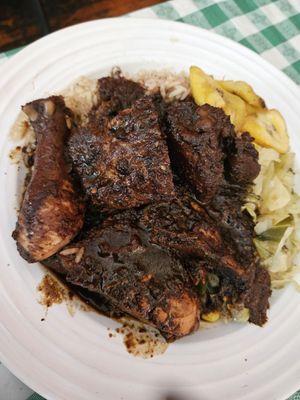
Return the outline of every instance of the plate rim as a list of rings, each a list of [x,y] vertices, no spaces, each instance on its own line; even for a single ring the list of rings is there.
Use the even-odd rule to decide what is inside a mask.
[[[0,65],[0,70],[9,69],[19,58],[23,58],[28,53],[47,41],[54,39],[56,36],[60,36],[64,33],[90,26],[95,25],[99,23],[108,24],[121,20],[126,22],[139,23],[142,21],[146,23],[151,23],[165,25],[175,26],[191,30],[192,31],[201,31],[203,35],[214,38],[218,41],[228,45],[230,47],[235,47],[244,53],[256,58],[261,63],[263,63],[273,70],[273,72],[280,75],[291,85],[291,89],[296,92],[293,94],[300,96],[300,85],[298,85],[286,74],[280,69],[275,66],[269,61],[264,59],[260,54],[249,48],[227,37],[210,30],[183,22],[158,18],[127,16],[119,16],[117,17],[102,18],[75,24],[52,32],[36,40],[22,48],[22,49],[5,61],[3,65]],[[1,73],[0,78],[0,87],[3,79]]]

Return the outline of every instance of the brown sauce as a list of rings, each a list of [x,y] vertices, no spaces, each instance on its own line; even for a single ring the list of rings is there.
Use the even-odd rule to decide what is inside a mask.
[[[69,300],[69,291],[55,278],[51,274],[46,274],[37,288],[40,293],[40,298],[39,303],[47,307],[48,308],[54,304],[61,304],[65,300]]]
[[[152,358],[155,356],[163,354],[168,348],[168,344],[159,332],[158,330],[148,325],[145,325],[138,321],[132,320],[127,318],[123,318],[119,321],[122,322],[122,327],[116,329],[117,333],[122,334],[123,336],[123,342],[129,354],[147,359],[148,358]]]

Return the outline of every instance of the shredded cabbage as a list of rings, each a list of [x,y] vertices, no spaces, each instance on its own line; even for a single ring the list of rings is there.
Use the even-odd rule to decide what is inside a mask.
[[[270,273],[273,288],[280,288],[289,282],[294,282],[300,290],[300,258],[299,254],[300,250],[300,197],[295,191],[295,174],[293,170],[294,160],[294,154],[289,152],[281,155],[273,149],[256,146],[259,153],[259,162],[261,166],[261,172],[254,182],[253,192],[248,195],[247,202],[244,207],[252,217],[255,223],[255,230],[256,236],[254,240],[257,250],[262,260],[262,265],[266,267]]]

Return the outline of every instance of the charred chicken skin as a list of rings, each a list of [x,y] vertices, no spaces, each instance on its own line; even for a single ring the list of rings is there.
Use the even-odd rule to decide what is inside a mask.
[[[229,118],[222,110],[209,105],[197,106],[190,97],[183,101],[178,101],[170,104],[167,110],[167,132],[170,148],[171,158],[177,172],[189,183],[196,193],[199,200],[204,204],[210,203],[217,194],[225,179],[229,177],[232,182],[245,185],[252,182],[261,170],[257,161],[258,155],[252,143],[252,139],[247,133],[243,133],[241,137],[237,137]]]
[[[96,109],[100,110],[101,114],[109,116],[115,116],[119,112],[125,109],[132,107],[133,104],[145,94],[144,88],[139,84],[130,80],[124,78],[120,76],[116,78],[109,77],[105,77],[98,80],[99,103],[96,107]]]
[[[35,132],[37,142],[34,160],[34,166],[31,178],[25,193],[21,207],[16,228],[12,236],[17,242],[19,252],[27,261],[32,262],[44,260],[58,251],[72,240],[82,227],[84,219],[84,205],[80,200],[69,175],[64,153],[65,149],[65,142],[69,134],[67,120],[70,116],[61,97],[53,96],[46,99],[37,100],[27,104],[23,107],[23,111],[26,113]]]
[[[151,96],[144,96],[135,102],[133,107],[122,111],[110,120],[105,120],[100,129],[93,119],[89,126],[74,130],[70,138],[68,146],[69,152],[84,189],[93,202],[106,211],[126,209],[143,205],[151,202],[167,200],[172,198],[174,194],[174,189],[167,146],[159,125],[158,114]]]
[[[223,177],[224,169],[223,161],[224,157],[221,144],[222,131],[226,129],[233,129],[222,110],[206,105],[199,107],[190,98],[182,102],[177,102],[170,104],[167,113],[167,121],[168,127],[167,131],[169,140],[171,157],[180,175],[188,181],[203,203],[208,203],[214,196],[217,192]]]
[[[229,277],[235,286],[240,289],[244,289],[249,286],[253,273],[247,262],[240,262],[236,256],[234,248],[229,243],[225,241],[218,226],[209,216],[206,211],[199,203],[188,196],[188,194],[183,197],[178,198],[170,203],[164,203],[157,205],[150,205],[143,211],[139,221],[150,233],[150,238],[151,242],[174,251],[179,256],[183,259],[189,257],[201,259],[206,261],[208,266],[213,266],[216,271],[223,276]]]
[[[200,317],[199,302],[195,290],[191,284],[187,273],[178,259],[172,256],[168,251],[149,243],[147,233],[136,226],[125,212],[122,218],[118,215],[107,219],[101,226],[86,233],[82,239],[65,248],[58,256],[59,261],[66,275],[67,281],[104,296],[118,309],[142,321],[147,322],[156,327],[168,338],[176,338],[187,335],[197,329]],[[77,256],[81,252],[82,256],[78,257],[74,254],[68,255],[68,249],[78,248]]]

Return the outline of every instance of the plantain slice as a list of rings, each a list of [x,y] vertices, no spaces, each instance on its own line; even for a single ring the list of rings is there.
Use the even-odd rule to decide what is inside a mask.
[[[212,106],[217,107],[223,108],[225,105],[225,101],[223,98],[223,92],[218,86],[215,80],[198,67],[192,66],[190,69],[190,84],[192,95],[195,101],[198,105],[209,104]]]
[[[246,104],[246,114],[249,115],[256,114],[259,110],[260,112],[261,108],[258,108],[251,105],[247,103]]]
[[[266,108],[265,103],[263,99],[256,94],[251,86],[247,83],[243,81],[223,80],[217,80],[218,84],[225,90],[237,96],[238,96],[251,106],[259,108]]]
[[[274,109],[269,110],[262,110],[258,111],[254,114],[250,115],[246,117],[245,122],[242,129],[248,132],[254,138],[256,143],[266,147],[270,147],[276,150],[280,153],[286,153],[289,147],[289,139],[285,122],[280,112]]]
[[[222,107],[224,112],[229,116],[230,116],[231,123],[235,126],[236,130],[236,131],[241,132],[247,114],[246,105],[246,104],[241,98],[226,91],[223,92],[223,97],[225,100],[225,105]]]
[[[200,68],[193,65],[190,69],[190,81],[191,91],[195,101],[198,105],[202,105],[206,103],[216,107],[222,108],[225,113],[230,116],[230,120],[238,132],[248,131],[250,135],[254,138],[256,143],[266,147],[270,147],[281,153],[285,153],[288,149],[289,145],[289,140],[286,127],[285,122],[281,114],[276,109],[268,110],[263,100],[253,91],[252,87],[245,82],[241,81],[223,80],[215,80]]]
[[[208,104],[212,106],[222,108],[227,115],[230,116],[231,121],[238,131],[242,128],[246,114],[246,104],[240,97],[228,92],[221,87],[216,80],[215,80],[198,67],[192,66],[190,69],[190,82],[191,90],[194,100],[199,105]]]

